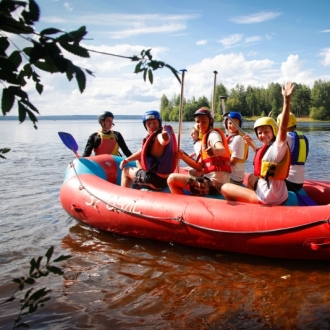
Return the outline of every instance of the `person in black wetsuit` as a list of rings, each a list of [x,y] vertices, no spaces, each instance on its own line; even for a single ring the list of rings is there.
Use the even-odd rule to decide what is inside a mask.
[[[102,128],[100,131],[94,133],[90,136],[88,140],[82,157],[89,157],[94,149],[95,155],[105,154],[120,155],[119,147],[126,157],[129,157],[132,153],[127,146],[125,141],[123,137],[120,132],[111,130],[114,125],[113,120],[114,116],[110,111],[105,111],[98,116],[98,121]]]

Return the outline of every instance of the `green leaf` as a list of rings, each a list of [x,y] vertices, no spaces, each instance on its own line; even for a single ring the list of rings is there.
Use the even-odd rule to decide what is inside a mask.
[[[13,282],[20,284],[22,283],[22,282],[21,278],[15,278],[14,277]]]
[[[17,71],[18,64],[17,67],[14,62],[7,57],[0,57],[0,67],[2,70],[9,71]]]
[[[36,85],[36,89],[40,95],[42,94],[43,90],[43,85],[37,82]]]
[[[47,264],[48,264],[52,256],[54,250],[54,246],[51,246],[47,251],[45,255],[47,259]]]
[[[84,73],[81,69],[81,68],[77,66],[73,66],[76,78],[80,92],[83,93],[84,89],[85,91],[86,83],[86,78]]]
[[[0,40],[0,56],[6,56],[5,50],[9,47],[10,43],[8,42],[8,38],[6,37],[2,37],[1,35]]]
[[[72,257],[71,255],[61,255],[61,256],[57,258],[54,260],[52,261],[55,262],[60,262],[68,259]]]
[[[6,81],[11,84],[20,85],[20,80],[18,78],[17,74],[9,70],[4,69],[0,69],[0,80]]]
[[[71,42],[76,41],[80,41],[87,33],[86,28],[84,25],[77,30],[66,33],[62,35],[56,39],[54,40],[61,41],[67,41]]]
[[[19,22],[14,19],[11,17],[3,15],[0,12],[0,30],[4,30],[4,31],[16,34],[29,34],[34,32],[33,28],[30,27],[24,24],[24,22]]]
[[[62,275],[64,274],[62,270],[58,267],[54,266],[47,266],[47,268],[46,266],[47,270],[53,273],[58,275]]]
[[[34,63],[33,64],[38,68],[41,70],[52,73],[60,72],[59,71],[58,69],[52,61],[48,60],[46,61],[48,62],[44,61],[38,61]]]
[[[61,47],[62,47],[69,52],[73,54],[81,57],[88,58],[90,57],[87,49],[78,45],[72,45],[68,43],[61,41],[63,42],[60,42]]]
[[[145,67],[143,77],[144,81],[146,81],[147,70]]]
[[[95,77],[94,73],[91,71],[87,69],[85,69],[86,72],[94,77]]]
[[[11,90],[7,88],[4,88],[3,91],[2,96],[2,100],[1,104],[2,110],[3,115],[7,115],[5,114],[9,112],[12,108],[15,100],[15,96]]]
[[[26,118],[26,113],[27,109],[19,100],[18,102],[18,109],[19,117],[18,115],[19,119],[18,117],[20,123],[24,122]]]
[[[151,84],[153,84],[153,73],[151,69],[149,69],[148,72],[148,78]]]
[[[32,25],[39,20],[40,14],[40,10],[37,4],[34,0],[29,0],[29,11],[25,11],[25,9],[21,14],[21,15],[25,20],[26,24],[31,25]]]
[[[19,97],[23,100],[27,100],[28,98],[28,94],[24,91],[22,90],[20,86],[11,86],[7,89],[11,91],[10,92]]]
[[[38,123],[38,121],[35,115],[34,114],[34,113],[27,109],[27,111],[29,118],[33,123],[34,125],[37,121]],[[36,129],[36,126],[35,127]]]
[[[48,53],[46,47],[45,47],[41,44],[40,43],[35,41],[36,40],[32,40],[33,46],[29,54],[30,59],[30,63],[33,64],[39,60],[43,58],[45,58]]]
[[[58,33],[62,33],[63,31],[60,30],[55,28],[48,28],[43,30],[39,33],[42,35],[50,35]]]
[[[30,277],[26,279],[25,282],[26,284],[30,284],[31,285],[35,283],[35,280],[32,278]]]
[[[10,152],[11,149],[9,148],[1,148],[0,151],[0,153],[4,154]],[[71,257],[70,255],[69,257]]]
[[[141,70],[142,62],[141,60],[136,66],[134,72],[134,73],[138,73],[144,70],[142,68]]]
[[[36,268],[36,262],[34,258],[33,257],[30,261],[30,266],[31,264],[29,274],[31,275]]]
[[[63,73],[67,71],[68,64],[69,60],[68,60],[62,56],[52,56],[51,58],[54,64],[58,70],[59,72]]]

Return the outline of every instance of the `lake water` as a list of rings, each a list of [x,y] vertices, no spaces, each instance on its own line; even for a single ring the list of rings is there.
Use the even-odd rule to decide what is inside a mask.
[[[0,160],[1,176],[1,191],[0,300],[10,297],[16,287],[11,281],[14,277],[27,275],[30,258],[43,255],[52,244],[55,248],[55,256],[71,254],[72,258],[62,263],[65,276],[50,276],[38,281],[41,287],[46,286],[53,290],[51,300],[31,317],[27,318],[33,329],[173,329],[328,329],[330,325],[330,299],[329,262],[274,259],[201,249],[143,239],[124,237],[101,232],[83,225],[71,218],[62,210],[59,200],[59,190],[63,180],[65,168],[73,158],[73,153],[65,147],[57,135],[58,131],[70,132],[75,138],[82,154],[88,136],[98,129],[98,124],[92,120],[68,121],[56,121],[40,121],[36,131],[29,122],[20,125],[15,121],[0,121],[0,148],[9,147],[13,150],[5,155],[7,160]],[[298,126],[309,138],[311,148],[307,165],[307,179],[329,179],[330,139],[330,123],[303,123]],[[121,132],[132,152],[140,148],[141,142],[146,133],[140,120],[117,120],[114,129]],[[10,329],[19,310],[17,301],[0,306],[0,329]],[[189,133],[194,123],[182,123],[181,145],[186,152],[194,152]],[[244,125],[247,132],[252,132],[252,122]],[[252,151],[246,168],[251,171]],[[177,133],[179,124],[171,123]]]

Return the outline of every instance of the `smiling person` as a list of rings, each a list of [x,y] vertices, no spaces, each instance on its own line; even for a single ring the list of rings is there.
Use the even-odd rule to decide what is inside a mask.
[[[119,147],[127,158],[129,156],[132,154],[128,148],[125,141],[120,132],[114,131],[110,129],[114,126],[113,119],[114,121],[114,115],[110,111],[105,111],[98,116],[98,121],[101,126],[101,128],[98,132],[94,133],[90,136],[88,140],[82,157],[89,157],[94,149],[95,155],[106,154],[119,155]]]
[[[177,173],[173,173],[168,177],[167,182],[171,192],[174,194],[185,194],[184,189],[190,191],[194,195],[198,196],[213,195],[217,195],[221,194],[221,187],[223,183],[230,182],[230,155],[228,145],[224,133],[219,129],[212,128],[214,120],[209,110],[204,108],[200,108],[194,113],[194,117],[197,128],[203,135],[201,151],[201,157],[195,161],[181,150],[178,151],[177,158],[181,159],[195,170],[188,172],[193,175]]]
[[[225,114],[224,117],[224,125],[228,133],[227,139],[228,145],[230,151],[231,177],[230,182],[238,185],[242,185],[244,179],[245,173],[245,162],[248,157],[248,150],[249,146],[245,141],[242,136],[239,135],[239,131],[232,122],[232,120],[240,127],[242,128],[243,118],[239,112],[232,111]]]
[[[280,205],[286,201],[288,197],[288,192],[285,181],[289,173],[290,161],[290,154],[287,142],[287,129],[290,111],[290,100],[295,86],[290,82],[287,82],[285,86],[282,86],[283,103],[282,118],[279,128],[274,119],[267,117],[259,118],[254,125],[254,129],[257,137],[264,145],[257,150],[254,160],[254,173],[249,175],[247,188],[238,186],[230,183],[223,185],[221,191],[226,200],[273,205]],[[249,145],[251,141],[251,137],[246,134],[245,139]]]
[[[120,169],[122,169],[121,184],[122,187],[131,187],[133,183],[136,187],[157,190],[161,190],[167,186],[167,177],[175,170],[176,166],[175,150],[176,146],[176,138],[171,126],[166,126],[162,127],[162,120],[159,112],[155,110],[149,110],[143,116],[143,124],[148,133],[146,137],[143,139],[142,148],[124,160],[120,164]],[[142,168],[134,167],[123,167],[127,163],[134,160],[139,161]]]

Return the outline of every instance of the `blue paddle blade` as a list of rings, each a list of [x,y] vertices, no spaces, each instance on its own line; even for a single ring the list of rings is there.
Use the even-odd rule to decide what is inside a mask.
[[[65,146],[71,150],[76,154],[78,149],[78,147],[77,143],[72,135],[68,133],[62,132],[58,132],[58,134],[62,141],[65,145]]]
[[[299,206],[316,206],[318,205],[313,199],[308,196],[301,194],[297,192],[295,192],[295,193],[297,197]]]

